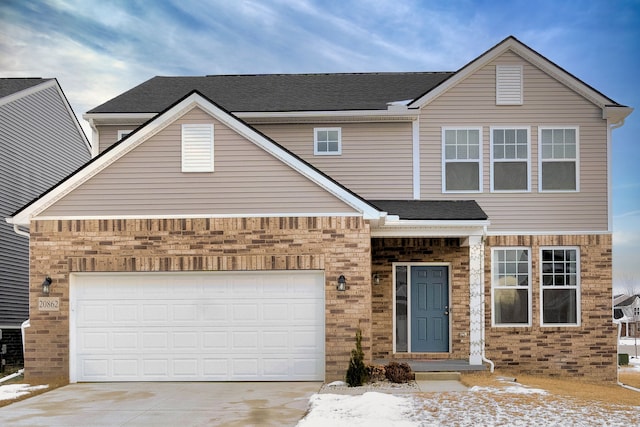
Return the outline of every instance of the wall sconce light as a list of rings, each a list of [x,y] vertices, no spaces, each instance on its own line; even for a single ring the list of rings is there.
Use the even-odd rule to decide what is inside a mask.
[[[337,285],[337,290],[340,291],[346,291],[346,280],[344,275],[340,275],[338,278]]]
[[[373,282],[375,285],[379,285],[380,283],[380,277],[378,273],[375,273],[373,276]]]
[[[45,295],[49,295],[51,283],[52,283],[52,279],[51,278],[47,276],[42,283],[42,293]]]

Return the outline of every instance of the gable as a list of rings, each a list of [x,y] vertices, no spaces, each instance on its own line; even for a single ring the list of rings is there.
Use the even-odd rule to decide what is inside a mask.
[[[459,70],[450,78],[413,101],[409,104],[409,108],[421,108],[437,99],[497,58],[506,53],[514,54],[537,68],[551,78],[556,80],[594,105],[602,109],[601,115],[605,118],[611,118],[615,122],[622,121],[633,109],[620,105],[527,46],[511,35]],[[524,84],[526,86],[526,75]]]
[[[87,217],[120,216],[193,216],[197,215],[216,216],[257,215],[261,216],[300,215],[354,215],[358,211],[262,149],[198,107],[194,108],[105,168],[41,213],[40,217],[80,216]],[[214,130],[214,172],[182,172],[181,132],[185,125],[201,124],[212,125]]]

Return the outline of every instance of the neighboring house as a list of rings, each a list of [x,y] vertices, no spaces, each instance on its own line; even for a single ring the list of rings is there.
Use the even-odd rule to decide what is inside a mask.
[[[362,331],[365,359],[461,360],[475,367],[492,362],[499,368],[542,374],[586,377],[604,381],[616,381],[616,333],[612,322],[611,193],[611,131],[632,111],[589,86],[511,36],[456,72],[156,77],[85,114],[92,126],[96,157],[88,165],[15,213],[8,221],[31,229],[31,327],[28,331],[26,377],[33,382],[53,378],[72,381],[331,380],[344,378],[357,329]],[[45,300],[39,284],[48,276],[52,279],[50,298]]]
[[[640,295],[626,296],[628,295],[620,295],[615,297],[613,301],[614,315],[614,319],[621,323],[621,337],[636,337],[640,336],[638,329],[640,322]]]
[[[30,78],[0,78],[0,217],[5,218],[48,189],[90,159],[91,148],[65,96],[56,79]],[[29,316],[29,234],[17,235],[13,226],[2,220],[0,224],[0,328],[2,337],[0,343],[6,345],[7,352],[2,358],[9,365],[22,364],[22,343],[20,326]]]

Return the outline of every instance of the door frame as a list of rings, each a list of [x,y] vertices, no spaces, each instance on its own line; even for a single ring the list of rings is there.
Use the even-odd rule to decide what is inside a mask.
[[[411,347],[411,282],[411,274],[410,269],[413,267],[447,267],[447,281],[449,309],[451,313],[452,289],[452,264],[447,262],[393,262],[392,264],[392,314],[393,322],[392,330],[393,354],[405,354],[405,352],[397,352],[396,345],[396,267],[401,266],[407,266],[407,332],[408,348],[406,354],[413,353]],[[451,314],[450,314],[448,322],[449,335],[448,352],[433,352],[436,353],[451,353],[452,349],[452,325],[453,323]],[[429,353],[419,352],[425,354]]]

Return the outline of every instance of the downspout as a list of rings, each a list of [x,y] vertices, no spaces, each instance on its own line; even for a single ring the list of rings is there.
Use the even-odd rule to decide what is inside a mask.
[[[30,319],[26,319],[21,325],[22,346],[23,348],[23,358],[25,354],[25,341],[26,329],[30,327]]]
[[[484,269],[484,256],[485,246],[484,244],[487,232],[487,228],[485,225],[483,236],[482,235],[481,253],[480,255],[482,260],[481,283],[482,283],[481,290],[481,299],[482,303],[481,312],[483,326],[481,330],[481,336],[482,348],[481,353],[482,361],[490,365],[490,373],[493,373],[495,369],[495,365],[493,361],[492,361],[486,357],[485,346],[485,341],[486,319],[485,315],[486,311],[485,292]]]
[[[30,319],[26,319],[21,325],[22,346],[23,348],[23,358],[26,353],[25,352],[25,337],[26,331],[25,333],[26,328],[30,327]],[[20,229],[18,224],[14,224],[13,228],[15,233],[22,236],[29,238],[30,238],[30,234]]]
[[[20,230],[18,224],[14,224],[14,226],[13,228],[15,233],[22,236],[29,238],[30,238],[30,234],[27,232]]]

